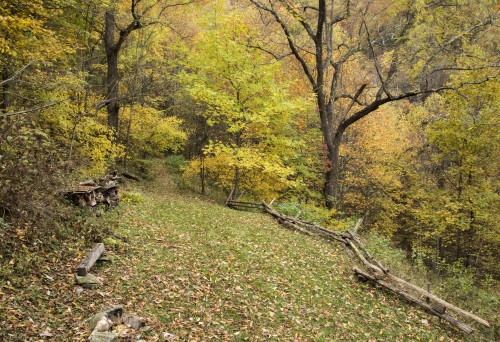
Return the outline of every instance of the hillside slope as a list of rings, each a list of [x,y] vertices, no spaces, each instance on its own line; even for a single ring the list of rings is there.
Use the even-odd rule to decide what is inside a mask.
[[[155,316],[166,330],[184,339],[290,340],[294,338],[298,340],[434,340],[456,338],[447,327],[442,330],[437,323],[430,327],[421,322],[423,318],[432,321],[430,317],[368,284],[360,284],[353,279],[350,264],[340,248],[320,240],[288,231],[263,214],[235,211],[195,196],[179,193],[167,175],[162,172],[155,183],[143,189],[144,203],[126,208],[117,233],[129,237],[133,249],[120,269],[106,271],[106,278],[111,279],[115,273],[117,284],[122,277],[129,279],[127,285],[114,289],[114,295],[131,300],[126,304],[132,309]]]
[[[196,195],[179,192],[166,172],[161,169],[155,182],[134,185],[134,190],[142,200],[135,203],[123,203],[116,213],[115,231],[126,243],[117,238],[106,240],[115,260],[113,264],[99,267],[92,272],[105,280],[102,290],[76,291],[72,281],[71,269],[86,251],[69,251],[60,257],[66,274],[53,272],[49,282],[46,274],[56,264],[49,261],[48,270],[28,279],[22,288],[6,284],[1,302],[0,316],[7,324],[0,328],[0,336],[7,340],[37,340],[52,335],[53,340],[84,340],[88,334],[84,320],[103,308],[118,305],[149,319],[153,329],[141,337],[147,340],[156,340],[164,331],[178,336],[179,340],[324,341],[437,341],[462,340],[464,336],[388,293],[354,280],[349,262],[339,246],[284,229],[264,214],[235,211]]]

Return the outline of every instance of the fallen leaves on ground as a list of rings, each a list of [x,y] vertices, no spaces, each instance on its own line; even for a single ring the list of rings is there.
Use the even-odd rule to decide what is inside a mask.
[[[79,261],[87,251],[81,249],[81,245],[67,245],[57,253],[41,258],[32,272],[0,284],[0,336],[9,341],[23,340],[85,340],[88,336],[85,320],[105,308],[121,305],[127,313],[133,312],[148,319],[149,329],[140,336],[146,340],[158,340],[166,334],[176,335],[179,340],[200,341],[212,340],[289,341],[329,341],[334,340],[383,341],[462,339],[460,335],[391,295],[369,285],[356,282],[342,250],[321,240],[288,231],[263,214],[234,211],[200,197],[179,192],[168,175],[161,170],[155,182],[139,187],[145,199],[142,203],[122,204],[116,235],[124,240],[109,248],[115,258],[113,263],[99,266],[91,272],[104,279],[104,287],[98,290],[85,290],[74,285],[73,274]]]

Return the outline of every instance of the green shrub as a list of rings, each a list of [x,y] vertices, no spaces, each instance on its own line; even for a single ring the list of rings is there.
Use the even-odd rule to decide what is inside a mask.
[[[346,219],[338,219],[334,218],[334,211],[326,209],[326,208],[310,204],[306,204],[293,202],[287,202],[285,203],[275,203],[274,206],[278,211],[286,215],[300,218],[301,220],[313,222],[320,225],[328,226],[335,230],[344,230],[354,227],[354,221],[348,218]]]
[[[136,159],[135,160],[131,160],[127,165],[127,169],[131,171],[137,175],[141,178],[145,180],[153,180],[154,178],[154,173],[153,171],[155,164],[154,160]]]
[[[122,191],[120,197],[120,201],[126,203],[143,203],[144,201],[144,197],[141,193],[130,191]]]
[[[181,155],[171,155],[165,158],[165,165],[167,169],[170,173],[179,174],[183,173],[182,172],[182,168],[184,168],[188,164],[184,157]]]

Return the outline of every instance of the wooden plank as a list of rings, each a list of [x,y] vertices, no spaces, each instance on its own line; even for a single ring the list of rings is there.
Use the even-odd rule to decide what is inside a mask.
[[[103,243],[97,243],[94,247],[80,263],[78,266],[77,271],[77,275],[80,276],[86,276],[90,269],[105,250],[104,245]]]

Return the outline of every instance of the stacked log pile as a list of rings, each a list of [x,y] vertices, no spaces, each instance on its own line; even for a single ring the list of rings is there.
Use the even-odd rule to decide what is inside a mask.
[[[118,181],[121,177],[118,177],[116,172],[114,172],[96,180],[87,180],[79,183],[74,189],[61,191],[61,194],[75,205],[81,208],[88,207],[94,208],[98,205],[102,204],[106,206],[106,210],[112,208],[118,205],[119,201],[119,190]]]
[[[314,223],[305,221],[279,213],[269,204],[262,202],[261,207],[264,211],[276,218],[278,222],[287,228],[293,230],[309,235],[315,235],[323,238],[331,242],[341,243],[353,265],[353,271],[358,279],[375,283],[390,291],[402,297],[406,300],[422,308],[427,312],[444,320],[456,327],[469,334],[475,330],[472,327],[458,320],[453,316],[446,312],[446,310],[468,318],[487,327],[491,326],[486,320],[460,308],[432,294],[428,291],[404,280],[391,273],[389,269],[371,255],[355,232],[363,220],[359,220],[353,231],[337,232],[318,225]],[[229,202],[228,206],[235,208],[236,207]]]

